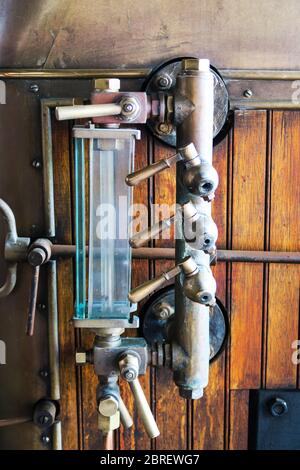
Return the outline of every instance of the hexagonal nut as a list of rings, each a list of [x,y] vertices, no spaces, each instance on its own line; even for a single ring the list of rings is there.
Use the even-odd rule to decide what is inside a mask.
[[[156,305],[154,309],[154,313],[158,318],[162,320],[166,320],[172,316],[175,312],[175,309],[169,304],[165,302],[161,302],[160,304]]]
[[[85,351],[77,351],[75,355],[75,358],[76,364],[85,364],[87,361],[87,355]]]
[[[108,417],[101,415],[103,414],[98,413],[98,429],[104,433],[107,433],[114,430],[118,429],[120,426],[120,414],[118,410],[113,416]]]
[[[196,389],[180,387],[179,392],[179,393],[182,398],[189,399],[200,399],[203,395],[203,388],[200,388]]]
[[[140,111],[140,105],[138,101],[135,97],[131,96],[126,96],[121,99],[120,103],[119,103],[122,108],[122,109],[121,113],[123,118],[129,121],[135,119],[139,113]]]
[[[110,396],[107,397],[102,399],[101,399],[99,403],[98,409],[99,413],[106,417],[108,417],[113,416],[118,410],[118,406],[119,408],[118,402],[114,397]]]
[[[116,78],[107,78],[105,79],[95,79],[93,82],[93,86],[95,90],[117,92],[120,90],[120,80]]]

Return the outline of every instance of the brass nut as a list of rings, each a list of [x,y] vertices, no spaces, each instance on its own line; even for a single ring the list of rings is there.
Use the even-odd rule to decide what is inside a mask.
[[[209,60],[207,59],[202,59],[190,58],[188,59],[183,59],[182,62],[182,70],[187,71],[209,71]]]
[[[113,416],[118,410],[118,406],[119,408],[118,402],[114,397],[110,396],[107,397],[102,399],[99,403],[98,409],[99,413],[106,417],[108,417]]]
[[[93,82],[93,88],[97,90],[114,92],[118,92],[120,89],[120,80],[116,78],[109,78],[105,79],[95,79]]]
[[[173,131],[173,126],[171,123],[163,122],[162,122],[157,124],[156,129],[157,133],[161,135],[170,135]]]

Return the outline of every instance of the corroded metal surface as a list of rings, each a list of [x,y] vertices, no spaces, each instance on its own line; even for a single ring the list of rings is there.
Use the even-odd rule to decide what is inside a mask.
[[[191,55],[207,57],[218,67],[241,68],[300,68],[300,48],[297,25],[300,9],[299,0],[290,0],[286,5],[280,0],[254,0],[251,4],[246,0],[220,0],[216,3],[209,0],[190,0],[184,4],[181,0],[149,1],[141,0],[137,3],[131,0],[108,1],[86,0],[48,0],[42,2],[38,0],[0,0],[0,26],[1,30],[0,67],[33,67],[66,68],[148,66],[178,56]]]

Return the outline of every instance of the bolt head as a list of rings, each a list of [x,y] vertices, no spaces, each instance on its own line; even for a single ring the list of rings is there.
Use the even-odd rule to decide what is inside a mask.
[[[167,74],[163,74],[163,75],[158,76],[157,80],[157,84],[159,88],[164,89],[168,89],[171,87],[172,83],[172,81],[171,77]]]
[[[174,313],[174,308],[169,305],[168,303],[163,302],[155,306],[154,312],[157,317],[162,320],[166,320],[171,317]]]
[[[120,88],[120,80],[115,78],[109,78],[105,79],[95,79],[93,83],[94,89],[101,91],[119,92]]]
[[[134,107],[132,103],[126,103],[123,108],[124,111],[129,113],[133,111]]]
[[[137,115],[139,111],[139,104],[135,97],[125,97],[121,100],[120,104],[122,108],[122,112],[121,113],[124,119],[133,120]]]
[[[33,160],[31,164],[33,168],[39,169],[39,167],[40,169],[42,165],[40,160],[34,159],[36,160]]]
[[[158,124],[156,128],[157,132],[162,135],[168,135],[172,133],[173,129],[173,128],[172,124],[164,122],[162,122]]]
[[[49,374],[47,370],[44,369],[40,371],[40,376],[44,378],[48,377]]]
[[[49,435],[42,435],[41,439],[43,444],[48,444],[50,443],[50,439]]]
[[[29,252],[28,257],[28,262],[33,266],[41,266],[44,262],[46,258],[46,255],[43,249],[36,247]]]
[[[39,91],[39,86],[36,84],[31,84],[29,88],[30,91],[34,93],[38,93]]]
[[[78,351],[80,352],[76,352],[75,358],[76,362],[76,364],[85,364],[87,361],[87,356],[85,351],[80,351],[82,352]]]
[[[42,425],[44,425],[48,423],[50,418],[49,417],[48,415],[41,415],[39,418],[39,423]]]
[[[243,97],[249,98],[253,96],[253,93],[251,89],[246,89],[243,94],[245,96]]]

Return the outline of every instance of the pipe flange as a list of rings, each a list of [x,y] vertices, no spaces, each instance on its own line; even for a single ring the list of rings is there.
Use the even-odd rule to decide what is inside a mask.
[[[169,333],[172,326],[172,321],[175,310],[175,288],[173,284],[160,290],[151,296],[142,308],[141,313],[143,334],[147,342],[150,346],[154,346],[158,344],[166,345],[169,341]],[[209,324],[210,336],[210,362],[214,361],[221,354],[225,347],[229,336],[229,321],[228,314],[224,306],[220,300],[216,298],[216,303],[214,307],[210,309],[210,320]],[[158,314],[162,305],[164,310],[168,304],[168,311],[172,313],[166,319],[160,318]],[[162,365],[160,360],[157,365]]]
[[[191,58],[177,58],[170,61],[166,62],[154,69],[147,79],[143,88],[146,92],[148,96],[155,95],[160,92],[164,92],[167,94],[166,98],[167,102],[173,102],[172,98],[175,90],[177,76],[182,70],[182,60]],[[218,143],[226,134],[226,132],[229,128],[229,95],[225,83],[217,69],[211,66],[211,70],[213,74],[214,78],[214,143]],[[148,119],[147,124],[154,136],[168,145],[176,148],[176,126],[173,126],[171,122],[158,123],[157,119]],[[175,110],[175,115],[172,113],[172,120],[184,119],[185,115],[192,111],[192,104],[181,99],[178,105],[180,109]],[[168,101],[168,96],[171,99]]]

